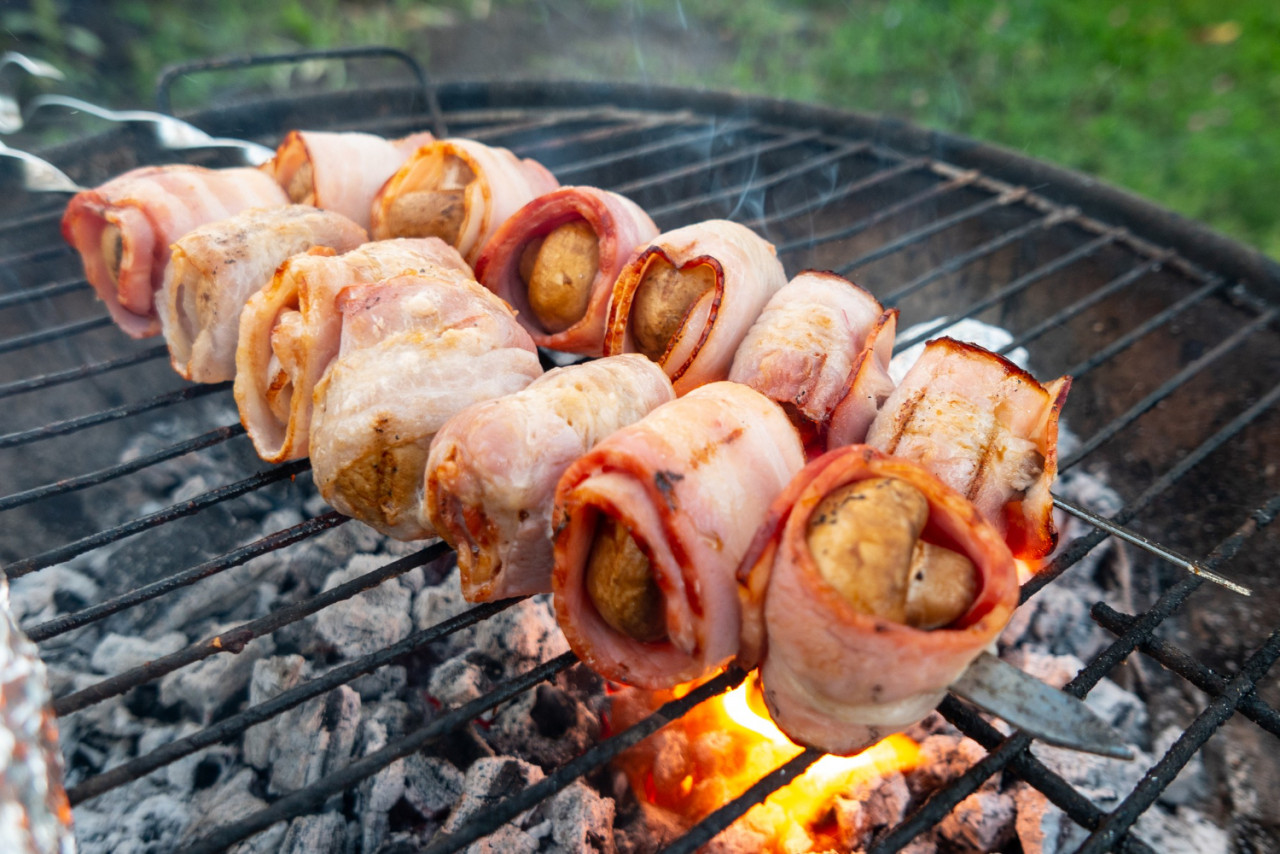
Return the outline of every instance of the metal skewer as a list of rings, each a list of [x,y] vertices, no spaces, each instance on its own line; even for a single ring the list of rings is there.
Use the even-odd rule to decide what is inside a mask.
[[[43,95],[32,99],[27,108],[26,115],[28,121],[39,110],[53,106],[61,107],[89,114],[110,121],[122,123],[132,122],[149,124],[154,127],[157,140],[162,147],[173,150],[222,147],[241,149],[247,163],[256,166],[266,162],[273,157],[275,152],[268,147],[248,141],[230,138],[213,137],[191,124],[169,115],[148,111],[133,110],[121,111],[107,109],[79,99],[58,95]]]
[[[1252,590],[1228,579],[1201,566],[1197,563],[1133,531],[1071,503],[1054,496],[1053,500],[1055,505],[1066,512],[1100,528],[1115,536],[1212,582],[1245,596],[1252,596]]]

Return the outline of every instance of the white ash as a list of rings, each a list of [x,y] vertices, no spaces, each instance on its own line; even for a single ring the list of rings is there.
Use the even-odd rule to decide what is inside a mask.
[[[1014,837],[1014,822],[1016,815],[1016,806],[1013,797],[1005,793],[988,790],[978,790],[965,798],[942,820],[937,829],[937,835],[947,843],[949,848],[959,854],[982,854],[1003,849]]]
[[[946,336],[963,342],[974,344],[995,352],[1013,342],[1013,336],[1003,328],[968,318],[962,319],[953,323],[947,318],[939,318],[916,324],[898,333],[897,338],[903,341],[927,334],[929,339]],[[895,385],[900,384],[909,369],[924,351],[927,339],[893,356],[889,368],[889,374]],[[1003,356],[1024,369],[1028,369],[1029,355],[1025,348],[1018,347]]]
[[[892,773],[883,778],[861,784],[847,794],[836,798],[834,807],[842,845],[849,848],[857,847],[865,840],[873,837],[878,833],[901,822],[911,804],[911,793],[905,777],[899,773]]]

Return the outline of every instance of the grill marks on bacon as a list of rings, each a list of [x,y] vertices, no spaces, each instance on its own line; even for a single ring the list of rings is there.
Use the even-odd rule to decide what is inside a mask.
[[[170,259],[170,245],[198,226],[227,218],[248,208],[286,205],[288,200],[283,190],[265,173],[249,168],[213,170],[190,165],[146,166],[123,174],[94,189],[76,194],[69,203],[61,223],[63,238],[79,252],[87,278],[119,327],[134,339],[158,335],[161,329],[153,296],[160,287]]]
[[[340,255],[321,247],[291,258],[279,267],[269,284],[249,299],[241,316],[236,359],[235,397],[243,423],[259,455],[269,463],[308,456],[314,388],[339,350],[342,317],[335,300],[345,286],[383,280],[406,272],[439,269],[470,278],[469,269],[455,251],[436,238],[395,240],[370,243]]]
[[[558,181],[545,167],[531,159],[519,159],[507,149],[491,147],[469,139],[438,140],[419,148],[386,182],[374,199],[371,210],[373,238],[438,236],[455,247],[469,263],[474,264],[484,244],[502,224],[528,202],[559,187]]]
[[[638,420],[659,405],[675,398],[670,382],[658,367],[640,355],[623,355],[550,371],[515,394],[471,405],[450,419],[433,440],[426,468],[426,507],[432,527],[457,551],[463,594],[470,601],[489,601],[513,596],[550,592],[552,560],[551,508],[557,481],[570,465],[609,434]]]
[[[744,629],[742,664],[759,664],[765,699],[775,723],[792,739],[833,753],[850,754],[923,718],[942,698],[948,685],[997,637],[1017,606],[1018,588],[1012,557],[1000,536],[972,504],[916,463],[888,457],[867,446],[848,446],[825,454],[804,468],[773,503],[740,569],[745,613],[751,618]],[[914,487],[928,500],[929,514],[921,540],[959,552],[975,566],[976,589],[967,611],[947,627],[925,630],[857,610],[822,574],[808,545],[811,516],[823,498],[849,484],[873,478],[893,478]]]
[[[343,215],[300,204],[281,207],[252,209],[189,232],[173,245],[171,260],[156,304],[173,367],[185,379],[208,383],[233,379],[241,313],[247,300],[270,281],[279,265],[294,255],[321,245],[342,253],[362,245],[368,237],[364,229]]]
[[[609,679],[654,690],[704,677],[736,656],[741,618],[734,573],[771,500],[803,465],[803,450],[794,428],[778,406],[747,386],[719,381],[656,409],[642,420],[611,435],[568,468],[557,487],[553,523],[555,532],[553,585],[558,621],[572,648],[592,669]],[[639,641],[611,627],[600,615],[587,589],[585,570],[598,524],[604,516],[624,526],[649,562],[663,601],[667,639],[655,642]]]
[[[615,281],[636,248],[654,239],[659,233],[649,216],[634,202],[618,194],[590,187],[563,187],[530,201],[504,223],[485,244],[476,262],[476,276],[487,287],[512,305],[538,345],[562,351],[597,356],[602,354],[608,305]],[[520,263],[526,248],[562,227],[577,222],[585,224],[594,235],[597,243],[597,270],[590,284],[586,307],[580,318],[564,329],[552,332],[541,323],[530,302],[529,283],[521,276]]]
[[[431,439],[451,417],[469,405],[519,391],[542,373],[534,345],[507,305],[457,267],[434,266],[424,274],[401,275],[381,282],[348,286],[339,294],[340,334],[339,353],[315,389],[310,451],[315,481],[323,498],[338,510],[396,539],[413,540],[434,535],[424,509],[424,472]]]
[[[727,379],[737,348],[770,298],[787,283],[786,277],[772,245],[745,227],[725,220],[713,220],[666,232],[639,249],[617,278],[608,311],[604,347],[606,354],[643,351],[636,339],[636,323],[644,323],[650,328],[663,327],[670,318],[659,317],[662,307],[642,293],[648,274],[666,275],[671,267],[682,274],[703,276],[711,285],[687,307],[681,299],[669,309],[675,314],[676,330],[656,360],[670,377],[679,395],[709,382]],[[643,306],[649,317],[636,316]]]
[[[984,349],[947,338],[931,341],[880,411],[868,433],[866,443],[893,455],[919,462],[945,483],[968,497],[1005,538],[1016,558],[1045,557],[1056,544],[1057,534],[1053,524],[1051,486],[1057,474],[1057,422],[1071,382],[1067,376],[1044,385],[1008,361]]]
[[[809,447],[823,450],[862,441],[877,411],[894,387],[887,373],[896,328],[897,310],[886,311],[871,294],[832,272],[805,271],[771,297],[736,353],[728,379],[750,385],[784,406]]]
[[[396,140],[388,140],[375,135],[355,132],[294,131],[288,134],[277,149],[275,157],[262,168],[282,186],[293,203],[310,205],[342,214],[367,230],[371,228],[371,206],[375,197],[388,178],[420,147],[434,141],[433,135],[424,131]]]

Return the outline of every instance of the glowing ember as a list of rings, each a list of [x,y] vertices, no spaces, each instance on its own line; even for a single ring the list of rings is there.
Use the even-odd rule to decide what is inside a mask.
[[[1017,574],[1018,583],[1022,585],[1038,572],[1043,564],[1043,561],[1028,561],[1015,558],[1014,561]]]
[[[635,792],[649,805],[671,813],[687,827],[740,794],[771,771],[802,752],[802,748],[791,741],[770,721],[754,675],[734,690],[703,703],[623,755],[619,761]],[[919,764],[919,747],[907,736],[895,735],[852,757],[824,756],[793,781],[739,818],[757,832],[765,831],[772,839],[770,848],[780,851],[798,851],[824,848],[828,831],[823,829],[836,797],[890,774],[909,770]],[[620,728],[670,698],[671,694],[647,695],[626,691],[615,698],[613,723]]]

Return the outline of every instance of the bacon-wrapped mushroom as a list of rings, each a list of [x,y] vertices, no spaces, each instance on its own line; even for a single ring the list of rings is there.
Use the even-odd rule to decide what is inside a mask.
[[[367,230],[371,227],[371,206],[375,196],[390,176],[420,147],[434,141],[433,135],[424,131],[396,140],[389,140],[367,133],[347,132],[292,131],[282,141],[274,158],[262,168],[280,184],[294,203],[310,205],[342,214]]]
[[[778,405],[746,386],[721,381],[698,388],[606,438],[568,469],[556,489],[553,590],[558,621],[573,650],[595,671],[612,680],[650,689],[669,687],[706,676],[737,656],[741,617],[734,573],[771,501],[803,464],[803,451],[796,431]]]
[[[371,242],[339,256],[329,249],[317,249],[291,258],[279,267],[269,284],[249,299],[241,315],[234,391],[241,418],[258,454],[269,463],[308,456],[314,388],[339,351],[342,316],[336,302],[339,292],[351,284],[380,281],[407,272],[443,268],[469,278],[470,271],[456,251],[435,238]]]
[[[745,227],[726,220],[707,221],[662,234],[638,249],[616,280],[606,322],[605,353],[640,352],[659,363],[670,377],[679,395],[709,382],[727,379],[736,350],[771,296],[786,284],[786,277],[772,245]]]
[[[590,187],[564,187],[534,199],[510,217],[486,243],[476,262],[476,276],[481,282],[510,303],[539,346],[593,356],[602,354],[607,307],[615,280],[635,249],[658,235],[658,228],[638,205],[621,195]]]
[[[867,446],[848,446],[829,452],[808,465],[774,502],[739,571],[748,622],[743,637],[742,664],[759,661],[764,698],[775,723],[792,739],[836,754],[851,754],[919,720],[937,705],[947,688],[1003,629],[1017,604],[1018,588],[1012,557],[998,533],[971,504],[917,464],[885,456]]]
[[[810,446],[821,450],[862,441],[878,409],[894,388],[887,371],[896,327],[897,310],[886,311],[871,294],[834,273],[804,271],[773,295],[737,350],[728,379],[752,386],[782,405]]]
[[[969,499],[1004,536],[1015,557],[1033,559],[1049,554],[1057,541],[1050,488],[1057,474],[1058,417],[1070,387],[1070,377],[1063,377],[1044,385],[1014,364],[982,348],[944,337],[931,341],[882,408],[869,430],[865,443],[895,456],[916,461]]]
[[[531,159],[519,159],[508,150],[465,139],[447,139],[421,146],[386,182],[372,204],[372,234],[376,239],[437,236],[457,249],[469,263],[474,263],[483,245],[503,223],[527,202],[558,187],[558,181],[545,167]]]
[[[154,301],[169,262],[171,244],[198,226],[225,218],[248,208],[287,205],[288,199],[283,190],[266,174],[253,168],[211,169],[188,165],[145,166],[116,177],[95,189],[76,194],[69,203],[61,223],[63,237],[81,256],[87,280],[108,309],[114,321],[131,337],[142,338],[158,334],[161,328]]]
[[[506,304],[457,267],[435,266],[425,271],[343,289],[336,303],[341,316],[339,353],[315,388],[310,451],[315,481],[322,496],[338,510],[400,540],[414,540],[434,535],[424,508],[424,475],[428,450],[434,435],[452,416],[471,404],[519,391],[542,373],[535,346]]]
[[[516,393],[469,406],[451,418],[433,439],[427,465],[426,508],[435,530],[456,550],[464,596],[470,601],[484,601],[551,591],[552,545],[551,511],[556,484],[567,467],[613,431],[639,420],[652,409],[675,398],[671,384],[661,369],[642,356],[632,353],[553,370]]]
[[[174,369],[185,379],[206,383],[233,380],[241,314],[247,300],[270,282],[278,266],[290,257],[320,245],[341,253],[356,248],[368,239],[364,229],[341,214],[300,204],[271,208],[257,208],[196,228],[174,243],[171,258],[156,305]]]

